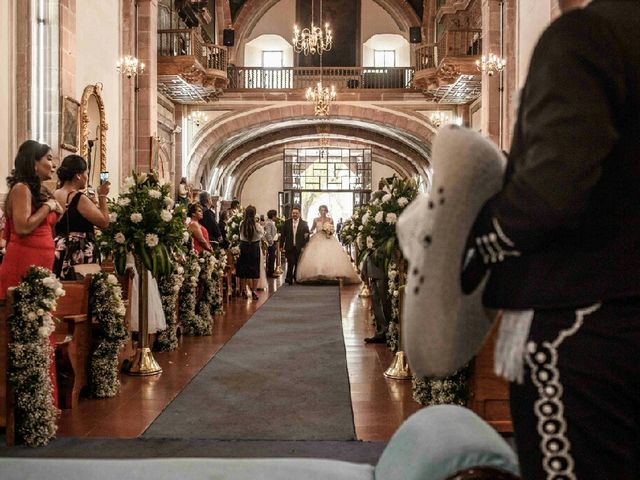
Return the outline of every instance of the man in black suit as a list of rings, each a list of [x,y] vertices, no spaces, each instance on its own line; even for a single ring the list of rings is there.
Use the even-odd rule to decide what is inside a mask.
[[[587,7],[568,10],[587,2],[576,0],[559,0],[563,14],[544,32],[533,54],[522,96],[503,189],[483,206],[471,233],[469,254],[462,276],[462,289],[469,292],[488,268],[492,269],[484,294],[485,306],[504,309],[496,355],[498,363],[511,379],[510,403],[523,479],[623,479],[640,478],[640,153],[640,2],[636,0],[593,0]]]
[[[208,233],[210,242],[214,242],[218,243],[223,239],[217,222],[215,217],[215,213],[212,208],[212,201],[209,193],[203,190],[199,195],[199,203],[201,204],[203,212],[203,217],[200,222],[202,226],[204,226]]]
[[[295,281],[297,263],[300,255],[309,240],[309,228],[307,222],[300,218],[300,207],[294,206],[291,212],[291,218],[287,219],[284,224],[280,240],[280,248],[284,249],[287,260],[286,282],[290,285]]]

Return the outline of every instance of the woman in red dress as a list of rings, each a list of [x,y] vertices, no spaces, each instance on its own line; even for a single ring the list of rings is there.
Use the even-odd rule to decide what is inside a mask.
[[[188,230],[191,232],[193,239],[193,248],[198,254],[204,251],[212,252],[212,248],[209,239],[208,232],[204,226],[200,225],[199,221],[203,218],[203,213],[201,205],[198,203],[189,204],[188,213],[191,220],[188,226]]]
[[[0,268],[0,299],[5,299],[9,288],[17,286],[29,268],[34,265],[52,269],[54,258],[54,246],[52,229],[62,211],[61,207],[42,185],[42,181],[51,179],[53,174],[53,164],[50,146],[29,139],[21,145],[16,156],[14,169],[7,180],[9,191],[5,205],[6,219],[4,237],[7,241],[6,252]],[[54,401],[57,407],[57,385],[55,371],[55,362],[52,358],[51,373],[54,392]]]

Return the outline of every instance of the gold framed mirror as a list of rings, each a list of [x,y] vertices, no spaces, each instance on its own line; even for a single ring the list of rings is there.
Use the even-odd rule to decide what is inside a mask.
[[[94,188],[98,186],[100,181],[100,172],[107,170],[107,157],[106,134],[108,127],[106,120],[105,110],[102,95],[103,83],[98,83],[94,85],[89,85],[84,89],[80,104],[80,155],[88,162],[88,186]]]

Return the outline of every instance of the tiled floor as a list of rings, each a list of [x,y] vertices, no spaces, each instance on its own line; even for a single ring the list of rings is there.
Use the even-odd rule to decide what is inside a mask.
[[[258,302],[236,299],[226,306],[226,313],[216,319],[213,336],[207,337],[182,337],[179,350],[167,353],[155,353],[155,358],[163,369],[163,374],[150,377],[131,377],[123,374],[121,392],[112,399],[81,399],[77,408],[63,411],[59,423],[58,436],[129,437],[138,437],[200,370],[268,298],[269,292],[263,292]],[[354,415],[357,437],[362,440],[388,440],[403,420],[420,407],[411,398],[411,382],[385,379],[383,373],[393,359],[385,345],[364,345],[363,338],[372,334],[373,328],[369,320],[369,301],[358,297],[359,288],[348,286],[342,288],[342,315]],[[281,282],[272,280],[271,293],[277,289]]]

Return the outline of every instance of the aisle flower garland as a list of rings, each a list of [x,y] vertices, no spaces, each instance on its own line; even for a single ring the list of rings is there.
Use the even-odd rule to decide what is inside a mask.
[[[412,396],[415,401],[425,406],[445,404],[452,404],[466,406],[468,401],[469,395],[468,383],[470,372],[470,366],[468,365],[460,369],[450,376],[445,378],[433,378],[425,377],[421,378],[414,375],[412,379]]]
[[[211,311],[214,301],[216,281],[214,274],[216,267],[216,258],[211,252],[203,251],[200,255],[199,261],[200,265],[199,282],[200,297],[197,302],[196,312],[199,322],[193,325],[188,334],[199,336],[207,336],[212,334],[213,322]]]
[[[158,284],[163,310],[165,316],[167,328],[157,333],[156,348],[160,351],[174,351],[178,346],[177,330],[176,328],[178,317],[177,312],[179,295],[184,279],[184,268],[178,260],[174,260],[176,265],[171,274],[160,277]]]
[[[180,289],[179,318],[186,335],[194,335],[202,329],[200,325],[201,320],[196,313],[196,302],[198,282],[201,268],[198,255],[195,251],[191,251],[186,255],[184,267],[184,280]]]
[[[391,317],[389,320],[388,330],[386,334],[387,344],[390,350],[395,353],[400,349],[399,340],[399,333],[398,324],[400,320],[400,276],[397,264],[392,261],[389,265],[387,274],[388,278],[388,290],[391,306]]]
[[[233,255],[237,259],[240,253],[240,225],[244,217],[244,209],[240,208],[228,218],[227,223],[227,238],[230,244],[230,250]]]
[[[227,264],[227,255],[226,250],[220,248],[214,249],[214,256],[216,260],[214,275],[216,282],[213,298],[214,300],[211,309],[213,315],[220,315],[224,313],[224,300],[222,288],[219,287],[225,276],[225,271]]]
[[[32,447],[46,445],[55,435],[57,428],[56,421],[59,411],[55,408],[50,370],[53,353],[49,337],[55,329],[54,320],[50,312],[55,310],[57,298],[65,294],[60,282],[47,269],[40,267],[31,267],[14,292],[13,312],[8,321],[12,341],[9,346],[9,360],[8,379],[14,391],[16,433],[18,440]]]
[[[122,299],[122,291],[118,281],[114,275],[102,272],[93,276],[91,287],[92,317],[97,321],[99,330],[99,339],[98,344],[91,357],[90,382],[92,396],[99,398],[112,397],[118,393],[120,385],[118,358],[119,352],[126,340],[128,334],[125,322],[126,309]]]

